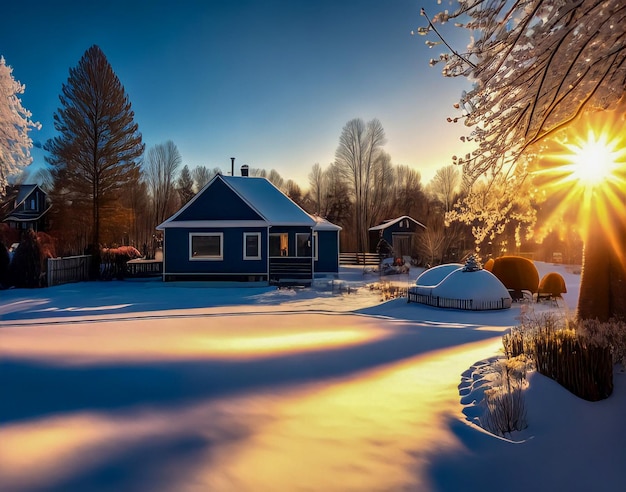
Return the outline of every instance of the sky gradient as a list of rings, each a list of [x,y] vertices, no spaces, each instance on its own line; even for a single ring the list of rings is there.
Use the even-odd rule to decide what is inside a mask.
[[[12,2],[3,6],[0,50],[16,79],[27,86],[21,101],[43,128],[30,134],[34,141],[43,143],[54,135],[53,114],[58,109],[60,89],[86,50],[95,43],[102,49],[129,96],[146,148],[172,139],[189,168],[199,165],[230,171],[230,157],[236,157],[236,168],[245,163],[254,168],[272,169],[308,188],[307,176],[315,162],[327,167],[333,160],[343,125],[353,118],[380,119],[389,140],[385,147],[394,164],[406,164],[420,171],[425,182],[456,153],[467,152],[458,138],[464,128],[446,122],[446,116],[455,116],[453,105],[469,82],[442,78],[439,67],[430,68],[428,58],[439,56],[439,48],[427,49],[423,37],[411,36],[411,31],[424,23],[418,12],[423,5],[431,14],[441,9],[436,0],[270,0],[124,1],[90,2],[61,0]],[[453,33],[460,48],[467,44],[464,32]],[[33,149],[36,166],[44,161],[44,151]]]

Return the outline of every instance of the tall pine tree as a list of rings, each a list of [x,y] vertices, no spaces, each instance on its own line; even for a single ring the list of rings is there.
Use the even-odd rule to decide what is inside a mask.
[[[69,78],[62,88],[62,93],[59,97],[61,106],[54,115],[54,126],[60,135],[48,140],[44,148],[51,154],[45,159],[53,166],[52,174],[55,182],[55,193],[63,197],[65,203],[72,203],[73,213],[80,213],[74,205],[83,203],[91,207],[90,239],[95,248],[101,243],[101,226],[104,220],[117,213],[116,204],[124,187],[139,180],[140,170],[138,161],[145,149],[136,123],[129,99],[120,81],[100,48],[96,44],[86,51],[76,67],[70,69]]]

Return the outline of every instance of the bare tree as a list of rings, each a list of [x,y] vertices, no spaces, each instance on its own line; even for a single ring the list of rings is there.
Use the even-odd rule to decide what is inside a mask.
[[[456,162],[462,162],[471,181],[482,175],[524,176],[526,169],[516,169],[523,154],[541,149],[532,147],[562,132],[567,135],[573,123],[587,112],[614,110],[624,98],[626,83],[626,36],[622,27],[626,22],[626,3],[622,0],[530,0],[526,1],[468,0],[459,3],[459,9],[452,13],[442,12],[429,19],[423,9],[428,25],[417,30],[421,34],[437,32],[437,24],[451,20],[472,31],[473,40],[465,53],[453,50],[444,38],[439,37],[451,50],[431,62],[444,64],[443,75],[470,77],[474,88],[463,94],[458,105],[461,114],[451,120],[462,119],[472,130],[466,138],[476,145],[475,150]],[[604,215],[588,218],[594,226],[585,239],[584,260],[583,272],[578,314],[582,318],[626,318],[626,298],[623,294],[623,286],[626,282],[626,220],[624,216],[626,189],[623,185],[609,191],[614,196],[590,210],[596,215],[601,207]],[[624,124],[620,122],[612,129],[616,134]],[[604,290],[596,288],[600,284],[610,286]],[[511,187],[511,195],[517,191]]]
[[[313,166],[311,171],[308,176],[311,196],[316,208],[315,212],[317,215],[321,215],[322,202],[322,198],[325,192],[324,172],[319,163],[315,163]]]
[[[428,189],[435,199],[441,203],[445,213],[450,212],[459,194],[460,176],[459,170],[453,165],[449,165],[441,168],[436,171],[435,175],[428,185]]]
[[[198,166],[192,170],[192,176],[195,183],[195,191],[198,192],[217,174],[221,174],[221,169],[217,167],[213,168],[212,170],[207,168],[206,166]]]
[[[168,141],[164,144],[158,144],[148,150],[143,165],[143,172],[153,204],[155,226],[161,223],[172,214],[176,205],[174,184],[176,173],[182,162],[182,158],[175,144],[171,141]]]
[[[383,153],[382,148],[386,141],[384,130],[379,120],[373,119],[366,124],[362,119],[352,119],[343,127],[338,147],[335,154],[335,163],[339,172],[350,184],[350,190],[354,199],[357,245],[358,251],[366,251],[368,243],[368,232],[371,216],[371,193],[376,167],[380,164]]]
[[[144,149],[128,96],[101,49],[94,45],[86,51],[76,67],[71,69],[67,83],[62,85],[62,93],[59,97],[62,106],[54,115],[54,127],[61,134],[46,142],[45,149],[50,153],[46,159],[53,167],[52,173],[57,187],[63,190],[66,200],[75,204],[85,198],[91,203],[91,242],[96,247],[101,243],[100,230],[102,221],[112,219],[106,215],[112,214],[122,191],[126,185],[139,179],[139,159],[143,153]]]

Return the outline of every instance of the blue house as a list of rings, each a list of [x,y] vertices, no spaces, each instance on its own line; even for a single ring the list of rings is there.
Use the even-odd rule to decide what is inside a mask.
[[[4,200],[0,205],[0,220],[8,224],[9,228],[18,230],[20,233],[26,230],[32,229],[37,232],[46,230],[46,215],[49,211],[51,207],[47,194],[36,184],[21,184],[23,185],[7,186]]]
[[[396,257],[409,256],[413,255],[416,245],[414,240],[415,234],[427,229],[424,225],[411,217],[405,215],[394,219],[385,221],[373,227],[369,228],[369,248],[371,253],[389,253]],[[384,247],[390,247],[393,251],[384,251]]]
[[[316,276],[337,275],[339,266],[339,227],[308,214],[265,178],[248,176],[225,176],[218,174],[191,200],[176,213],[156,228],[163,231],[163,280],[201,280],[262,282],[272,284],[292,284],[309,285]]]

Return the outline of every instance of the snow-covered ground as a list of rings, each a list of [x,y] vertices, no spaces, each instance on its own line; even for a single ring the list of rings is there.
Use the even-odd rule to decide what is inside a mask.
[[[474,423],[484,386],[486,362],[501,353],[501,335],[524,314],[551,309],[566,311],[576,306],[580,276],[576,268],[537,263],[541,275],[555,270],[565,277],[568,291],[558,308],[550,304],[515,304],[509,311],[465,312],[408,304],[404,298],[381,302],[382,293],[366,285],[381,280],[357,267],[342,269],[340,281],[321,281],[312,289],[216,288],[204,283],[163,283],[159,281],[96,282],[65,285],[47,289],[0,291],[0,491],[374,491],[591,490],[619,490],[626,481],[626,375],[616,371],[613,397],[593,404],[577,398],[546,377],[531,373],[526,394],[528,428],[507,440],[491,435]],[[402,287],[414,282],[420,270],[384,279]]]

